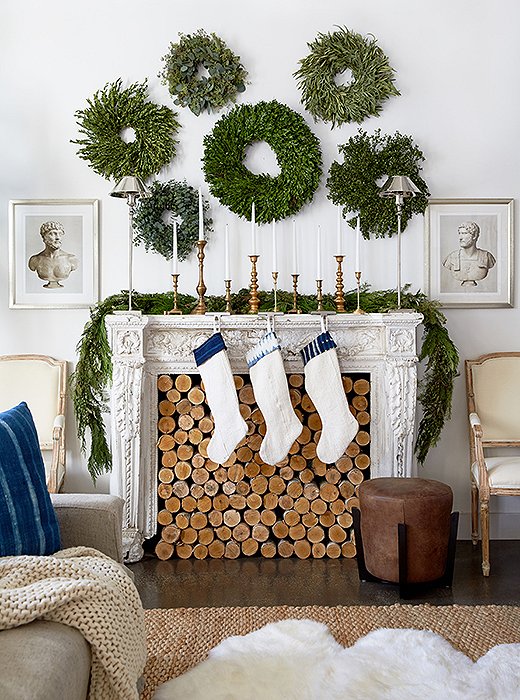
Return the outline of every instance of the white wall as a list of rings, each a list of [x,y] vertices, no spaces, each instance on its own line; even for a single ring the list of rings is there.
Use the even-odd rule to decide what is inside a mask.
[[[173,106],[167,91],[157,76],[170,43],[178,40],[178,32],[215,31],[240,56],[251,81],[241,100],[253,103],[276,98],[303,114],[293,74],[318,32],[330,32],[339,24],[361,33],[374,35],[395,69],[400,96],[387,101],[380,117],[364,121],[363,130],[410,134],[426,155],[423,174],[434,198],[518,197],[520,152],[520,94],[518,87],[520,5],[514,0],[492,4],[483,0],[441,0],[435,4],[404,0],[392,4],[384,0],[315,0],[246,2],[230,0],[177,3],[170,0],[93,0],[82,6],[67,0],[3,0],[0,62],[2,97],[0,200],[0,353],[42,352],[75,362],[75,348],[89,313],[85,310],[16,310],[8,308],[8,203],[10,199],[59,198],[97,198],[101,200],[101,298],[126,287],[127,208],[123,201],[108,197],[112,184],[96,174],[77,155],[71,140],[78,136],[73,112],[86,106],[86,98],[119,76],[130,83],[148,78],[152,99]],[[489,351],[518,349],[518,291],[513,309],[447,309],[449,331],[463,359]],[[448,482],[455,490],[457,508],[466,513],[470,509],[463,376],[456,381],[452,420],[446,426],[439,446],[431,452],[420,474]],[[210,198],[215,230],[207,250],[206,281],[209,293],[223,293],[223,227],[228,222],[236,250],[232,262],[235,287],[248,286],[248,225]],[[321,141],[324,161],[323,182],[311,205],[300,212],[296,221],[309,245],[318,222],[323,226],[328,253],[333,254],[336,214],[323,186],[330,163],[338,157],[337,146],[356,133],[358,124],[333,129],[304,116]],[[219,117],[207,114],[197,117],[181,109],[178,157],[159,179],[184,178],[207,193],[201,170],[202,140]],[[364,278],[376,288],[395,287],[395,240],[371,241],[363,246]],[[416,289],[423,287],[423,217],[415,217],[403,236],[403,280]],[[136,249],[134,287],[142,291],[163,291],[169,288],[168,264],[161,257]],[[93,488],[76,444],[71,408],[68,421],[69,468],[66,489],[87,491]],[[194,256],[181,267],[181,291],[195,294],[196,266]],[[313,291],[314,268],[310,257],[301,264],[301,291]],[[501,536],[519,535],[520,516],[501,518]],[[266,264],[270,259],[268,230],[260,229],[260,251]],[[280,270],[280,286],[288,288],[290,254]],[[325,290],[333,289],[334,271],[332,260],[325,272]],[[270,265],[260,265],[260,286],[268,287]],[[515,508],[505,498],[494,507],[504,513]],[[347,261],[346,286],[353,286],[352,268]],[[281,238],[290,232],[290,222],[279,225]],[[96,487],[105,490],[109,481],[102,477]],[[466,518],[462,518],[461,532],[467,533]]]

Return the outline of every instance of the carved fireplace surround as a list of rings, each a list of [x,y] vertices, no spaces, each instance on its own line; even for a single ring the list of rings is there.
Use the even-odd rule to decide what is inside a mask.
[[[168,316],[150,316],[120,313],[106,318],[113,359],[113,379],[110,398],[113,463],[111,491],[125,498],[123,544],[127,561],[137,561],[143,556],[143,541],[153,536],[157,529],[157,496],[158,468],[157,434],[158,374],[197,373],[192,351],[211,335],[217,326],[214,315]],[[370,372],[371,390],[371,476],[414,476],[413,447],[417,379],[416,330],[422,319],[419,313],[396,313],[359,315],[349,314],[327,316],[328,326],[338,346],[337,351],[342,373]],[[218,326],[226,343],[233,373],[247,373],[246,353],[268,329],[265,315],[219,315]],[[321,331],[321,316],[312,314],[274,316],[275,330],[280,341],[287,373],[303,373],[303,366],[299,351]]]

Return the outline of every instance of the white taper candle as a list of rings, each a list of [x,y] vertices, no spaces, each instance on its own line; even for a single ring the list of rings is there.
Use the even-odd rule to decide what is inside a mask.
[[[341,222],[342,224],[341,208],[339,205],[337,208],[337,250],[336,255],[340,256],[343,255],[342,239],[341,232]]]
[[[172,257],[171,274],[178,274],[178,244],[177,225],[177,221],[174,220],[173,223],[172,246]]]
[[[199,231],[198,240],[200,241],[204,240],[204,228],[203,209],[203,205],[201,187],[198,190],[198,215]]]
[[[228,223],[225,226],[225,280],[231,280],[230,273],[230,264],[229,241],[229,234]]]
[[[256,203],[252,202],[251,221],[251,255],[256,255],[256,232],[255,209],[255,204]]]
[[[278,272],[277,259],[277,255],[276,232],[276,223],[274,219],[272,222],[272,256],[273,254],[272,263],[272,272]]]
[[[360,272],[360,238],[361,234],[360,229],[360,218],[358,214],[357,218],[356,229],[356,240],[355,263],[355,272]]]
[[[293,263],[293,270],[292,274],[298,274],[298,255],[297,246],[296,227],[296,223],[293,219],[292,237],[292,241]]]
[[[318,225],[317,234],[317,240],[316,263],[316,279],[321,281],[322,277],[321,252],[321,226]]]

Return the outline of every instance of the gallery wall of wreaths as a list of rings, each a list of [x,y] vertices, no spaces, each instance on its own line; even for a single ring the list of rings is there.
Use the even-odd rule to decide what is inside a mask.
[[[267,224],[277,221],[281,259],[289,258],[288,230],[303,238],[298,214],[309,216],[313,203],[327,201],[329,206],[317,225],[306,223],[306,240],[316,238],[318,226],[323,230],[325,255],[333,238],[345,237],[346,272],[352,272],[354,233],[357,220],[364,240],[366,267],[370,258],[369,239],[393,237],[398,229],[394,202],[379,196],[380,186],[390,174],[408,175],[420,189],[419,195],[404,201],[402,223],[403,233],[411,216],[424,211],[429,193],[421,171],[425,155],[412,135],[365,127],[365,122],[380,115],[388,100],[399,99],[398,77],[375,36],[343,26],[334,26],[327,32],[318,32],[297,65],[279,66],[291,75],[299,101],[298,110],[265,94],[265,100],[246,101],[251,69],[241,63],[241,45],[228,46],[224,38],[206,29],[178,34],[162,57],[158,57],[158,74],[133,83],[119,76],[98,89],[75,114],[79,134],[72,140],[78,155],[98,174],[114,183],[127,173],[139,176],[152,187],[151,200],[137,203],[135,244],[170,260],[172,256],[171,229],[172,215],[177,217],[178,255],[194,268],[196,196],[200,187],[205,203],[208,251],[215,239],[222,243],[223,222],[229,223],[234,254],[232,275],[236,282],[243,281],[247,263],[249,227],[254,203],[260,243],[268,237]],[[183,145],[182,110],[188,110],[193,116],[210,115],[211,121],[204,136],[199,178],[174,179],[167,176]],[[320,141],[312,127],[321,123],[338,132],[336,158],[332,163],[324,162]],[[255,169],[254,157],[260,143],[269,150],[271,172]],[[150,86],[158,80],[167,88],[170,100],[160,105],[149,96]],[[272,271],[270,261],[264,255],[259,264],[260,283]],[[312,271],[300,279],[300,290],[310,292],[314,286]],[[188,267],[181,268],[180,290],[191,292],[186,286]],[[346,140],[337,128],[345,124],[353,128]],[[212,219],[219,219],[221,229],[213,232]],[[281,289],[290,287],[290,279],[280,281]],[[259,162],[261,169],[266,159],[260,150]],[[342,219],[340,224],[335,210],[340,206]],[[346,71],[346,83],[340,82]]]

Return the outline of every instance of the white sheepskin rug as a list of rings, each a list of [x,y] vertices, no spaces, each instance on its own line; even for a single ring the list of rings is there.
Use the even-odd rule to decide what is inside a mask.
[[[247,635],[227,638],[211,651],[207,659],[181,676],[165,683],[157,689],[153,700],[453,700],[520,700],[520,644],[505,644],[494,647],[475,663],[434,632],[408,629],[378,629],[361,638],[351,648],[344,648],[336,642],[326,625],[310,620],[286,620],[267,625]]]

